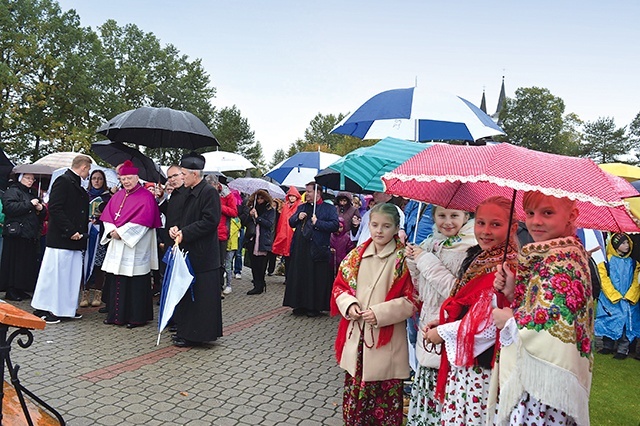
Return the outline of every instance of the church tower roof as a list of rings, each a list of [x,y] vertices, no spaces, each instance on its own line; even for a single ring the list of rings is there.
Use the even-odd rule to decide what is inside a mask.
[[[485,113],[487,112],[486,105],[486,101],[485,90],[483,89],[482,99],[481,100],[480,109]]]

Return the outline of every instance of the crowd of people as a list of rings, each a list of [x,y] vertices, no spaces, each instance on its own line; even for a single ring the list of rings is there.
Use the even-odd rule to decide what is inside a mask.
[[[153,298],[161,289],[165,253],[177,244],[187,252],[195,279],[178,304],[170,322],[173,344],[180,347],[198,346],[222,337],[222,300],[233,292],[233,280],[241,277],[243,264],[251,270],[253,287],[246,295],[256,296],[267,292],[266,277],[282,264],[285,286],[283,303],[296,316],[317,317],[328,311],[340,317],[335,345],[336,361],[345,371],[343,410],[345,425],[400,425],[403,421],[403,394],[410,393],[407,425],[517,425],[522,424],[589,425],[588,405],[596,335],[602,339],[601,353],[622,360],[631,354],[640,334],[640,266],[633,254],[634,237],[620,233],[609,235],[604,263],[590,269],[590,254],[576,235],[575,222],[579,214],[574,202],[529,191],[523,196],[524,224],[511,216],[511,200],[495,196],[482,201],[473,213],[400,199],[378,191],[367,197],[342,191],[331,201],[315,182],[309,182],[302,192],[290,186],[284,200],[274,199],[267,189],[244,195],[228,187],[225,176],[204,175],[205,158],[192,152],[168,168],[167,186],[141,182],[136,168],[129,160],[116,168],[119,185],[110,189],[104,172],[92,169],[92,158],[78,154],[69,169],[54,181],[46,203],[34,187],[35,175],[21,173],[1,196],[0,220],[3,224],[0,269],[0,289],[8,300],[30,299],[35,314],[50,324],[82,318],[77,307],[101,307],[105,324],[136,328],[153,320]],[[410,389],[405,391],[405,379],[412,377]],[[88,190],[80,183],[89,177]]]

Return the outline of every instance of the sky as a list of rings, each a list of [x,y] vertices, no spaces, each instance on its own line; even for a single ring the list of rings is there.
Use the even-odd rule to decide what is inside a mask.
[[[95,28],[112,18],[121,26],[131,23],[156,36],[162,45],[171,44],[192,61],[199,57],[217,92],[212,104],[218,108],[236,105],[262,145],[266,161],[270,162],[274,152],[304,137],[304,132],[318,112],[325,115],[352,112],[369,98],[382,91],[419,85],[453,93],[479,105],[485,89],[488,114],[495,113],[503,75],[507,97],[514,97],[516,89],[535,86],[545,88],[565,102],[565,113],[574,112],[584,121],[594,121],[601,117],[612,117],[617,127],[627,126],[640,111],[640,24],[640,2],[636,0],[601,1],[545,0],[532,1],[462,0],[454,2],[425,0],[172,0],[57,0],[62,10],[75,9],[83,26]]]

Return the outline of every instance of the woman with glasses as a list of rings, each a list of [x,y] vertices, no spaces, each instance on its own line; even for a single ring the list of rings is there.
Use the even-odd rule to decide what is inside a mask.
[[[2,203],[5,216],[3,231],[4,244],[0,266],[0,290],[6,292],[5,300],[18,301],[30,298],[35,286],[38,274],[38,258],[40,231],[47,211],[42,201],[37,195],[37,189],[33,187],[35,180],[34,174],[20,174],[17,180],[7,189],[2,197]]]

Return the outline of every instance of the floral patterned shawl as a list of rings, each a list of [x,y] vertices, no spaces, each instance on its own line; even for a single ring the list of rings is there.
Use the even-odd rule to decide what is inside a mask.
[[[331,315],[338,315],[340,312],[336,303],[336,298],[342,293],[346,292],[355,297],[357,286],[357,279],[361,261],[366,248],[372,243],[371,238],[364,243],[352,250],[340,264],[339,272],[334,282],[331,301]],[[396,247],[393,279],[393,283],[385,299],[387,301],[400,297],[406,297],[415,304],[414,291],[409,271],[405,261],[404,244],[395,236]],[[347,332],[350,321],[342,317],[339,324],[335,345],[335,352],[339,363],[347,336]],[[378,341],[376,347],[382,347],[390,341],[393,335],[393,325],[380,327]]]

